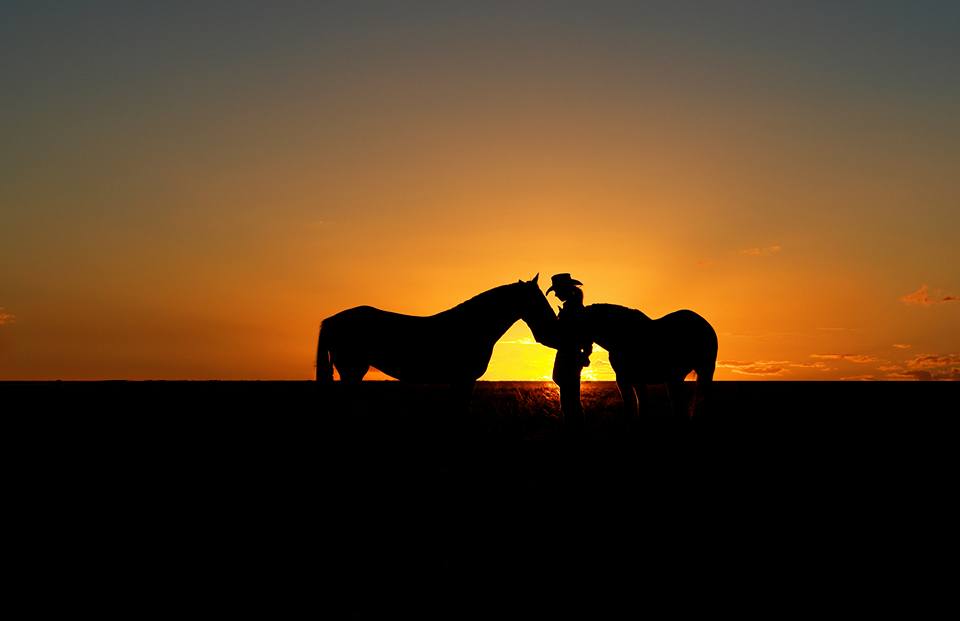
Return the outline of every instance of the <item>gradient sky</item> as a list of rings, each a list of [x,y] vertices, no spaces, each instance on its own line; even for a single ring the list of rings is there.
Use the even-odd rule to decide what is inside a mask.
[[[655,317],[683,307],[701,312],[720,333],[719,379],[960,378],[960,2],[703,2],[397,3],[107,2],[53,3],[33,1],[0,3],[0,379],[204,378],[299,379],[311,377],[319,320],[361,303],[410,314],[433,314],[499,284],[567,271],[584,282],[586,302],[619,302]],[[550,375],[553,351],[531,343],[528,327],[518,322],[498,344],[485,379],[539,379]],[[610,379],[609,365],[600,351],[584,377]]]

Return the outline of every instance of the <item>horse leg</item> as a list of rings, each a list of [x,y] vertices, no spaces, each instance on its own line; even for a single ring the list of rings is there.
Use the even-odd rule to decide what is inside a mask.
[[[333,366],[339,371],[341,381],[348,384],[359,384],[369,369],[369,364],[362,360],[339,354],[334,354],[331,358]]]
[[[462,413],[467,411],[472,397],[475,385],[474,379],[451,383],[450,387],[451,401],[453,413]]]
[[[711,398],[713,382],[713,377],[715,370],[715,362],[712,361],[707,364],[695,370],[697,375],[694,397],[691,401],[689,415],[691,419],[696,415],[702,417],[707,410],[707,406]]]
[[[449,399],[446,411],[441,413],[446,419],[435,421],[434,425],[437,430],[441,430],[458,445],[475,438],[480,430],[480,421],[472,413],[469,407],[475,384],[475,380],[466,380],[451,383],[448,392]]]
[[[650,399],[648,387],[645,382],[640,382],[638,383],[634,383],[634,388],[637,398],[639,413],[641,417],[650,417]]]
[[[684,406],[684,383],[682,379],[681,380],[668,382],[667,389],[668,397],[673,415],[678,420],[683,420],[687,418],[686,413],[686,409]]]
[[[635,420],[641,412],[638,411],[638,396],[629,367],[622,353],[617,351],[609,353],[609,362],[614,372],[617,385],[622,401],[621,418],[625,427],[629,430]]]
[[[447,426],[453,425],[460,430],[466,432],[475,425],[476,421],[472,419],[469,407],[475,385],[475,380],[466,380],[451,383],[449,390],[449,406],[446,413],[449,420],[445,422]]]
[[[633,383],[624,378],[617,376],[616,381],[622,400],[623,409],[622,413],[625,421],[631,421],[638,413],[638,397]]]

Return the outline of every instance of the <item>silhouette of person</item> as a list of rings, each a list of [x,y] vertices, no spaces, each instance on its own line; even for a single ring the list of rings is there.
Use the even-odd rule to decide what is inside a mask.
[[[583,313],[584,309],[582,283],[572,278],[568,272],[552,276],[551,284],[546,293],[553,291],[563,304],[558,316],[557,352],[553,370],[553,379],[560,389],[561,412],[565,423],[572,426],[582,426],[584,416],[580,396],[580,380],[582,369],[590,364],[589,357],[592,352],[592,344],[582,324],[584,320]]]

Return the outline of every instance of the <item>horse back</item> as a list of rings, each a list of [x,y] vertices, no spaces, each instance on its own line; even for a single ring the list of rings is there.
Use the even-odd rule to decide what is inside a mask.
[[[391,377],[412,382],[442,382],[467,379],[475,379],[484,373],[492,352],[492,345],[478,348],[471,333],[464,334],[462,325],[451,318],[439,315],[425,317],[400,314],[367,306],[360,306],[343,311],[324,320],[322,326],[328,337],[326,341],[335,358],[349,357],[373,366]]]
[[[679,310],[653,320],[639,318],[618,326],[608,347],[611,365],[616,373],[654,383],[668,381],[672,378],[682,377],[692,370],[712,368],[717,355],[717,336],[711,325],[701,315],[689,310]]]
[[[700,350],[706,356],[716,356],[718,340],[715,330],[709,322],[696,312],[684,309],[670,313],[652,322],[654,333],[659,335],[667,341],[667,345],[673,345],[688,351]]]
[[[329,329],[332,337],[366,340],[370,338],[381,339],[386,335],[399,336],[405,335],[412,336],[429,322],[429,318],[402,314],[383,310],[370,306],[359,306],[342,311],[323,320],[323,326]]]

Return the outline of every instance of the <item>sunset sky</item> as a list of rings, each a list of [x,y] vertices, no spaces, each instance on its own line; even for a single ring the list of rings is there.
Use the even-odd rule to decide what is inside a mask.
[[[437,313],[487,289],[540,273],[544,291],[552,273],[569,272],[584,283],[585,303],[610,302],[638,308],[653,317],[686,307],[707,317],[720,335],[718,379],[960,378],[960,3],[952,2],[388,2],[102,2],[50,3],[33,0],[0,6],[0,379],[303,379],[312,377],[318,324],[326,316],[361,303],[410,314]],[[529,328],[518,322],[497,345],[485,379],[541,379],[550,375],[554,351],[532,343]],[[584,378],[613,379],[604,352],[597,353]]]

